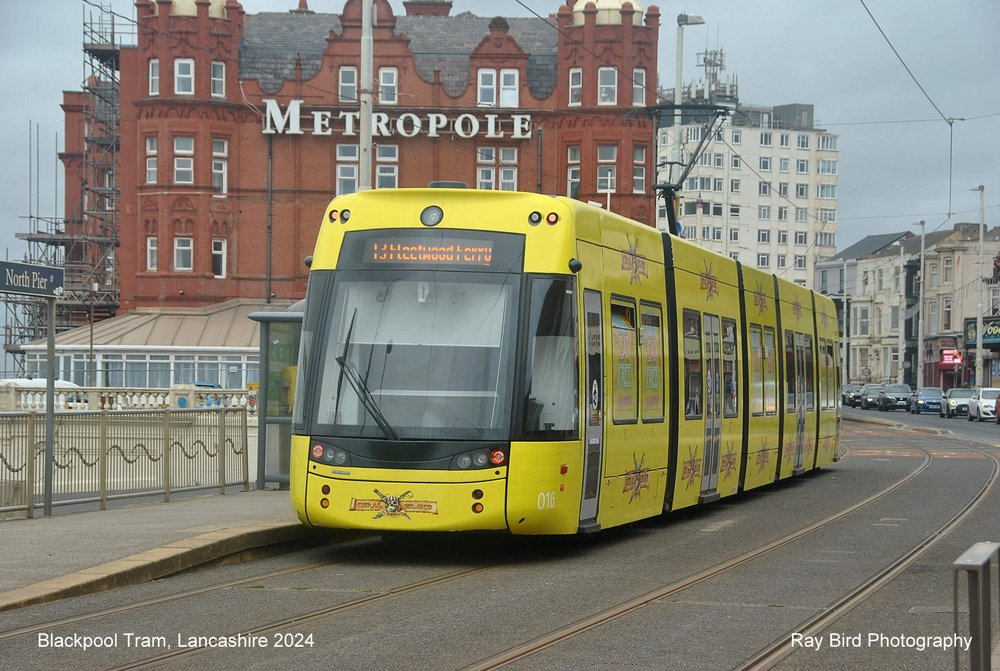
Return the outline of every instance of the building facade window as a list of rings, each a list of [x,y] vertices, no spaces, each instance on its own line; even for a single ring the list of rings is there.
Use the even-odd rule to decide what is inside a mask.
[[[770,243],[770,230],[766,229],[759,229],[758,232],[758,243]]]
[[[491,107],[496,106],[496,69],[479,69],[477,76],[477,104],[480,106],[487,106]]]
[[[375,187],[380,189],[393,188],[398,188],[399,158],[399,149],[398,145],[378,144],[376,150],[376,183]]]
[[[159,59],[150,59],[148,65],[148,81],[149,85],[148,90],[149,96],[158,96],[160,92],[160,82]]]
[[[379,103],[387,105],[396,105],[398,102],[398,68],[390,67],[379,68]]]
[[[603,67],[598,69],[598,105],[617,105],[617,70],[612,67]]]
[[[212,239],[212,270],[214,278],[222,278],[226,277],[227,243],[226,239],[217,238]]]
[[[174,259],[173,270],[182,272],[193,270],[193,238],[189,237],[178,237],[174,239]]]
[[[146,169],[145,184],[156,184],[158,180],[158,138],[155,136],[148,136],[145,141],[146,149]]]
[[[635,146],[633,149],[633,193],[646,193],[646,155],[647,151],[645,146]]]
[[[633,106],[645,106],[646,84],[646,71],[642,68],[637,68],[633,70],[632,84],[633,82]]]
[[[155,272],[158,268],[158,241],[156,236],[148,236],[146,239],[146,270],[150,272]]]
[[[357,78],[357,68],[352,66],[343,66],[339,68],[338,81],[338,96],[341,103],[354,103],[358,101],[357,92],[358,83]]]
[[[759,167],[760,171],[771,171],[771,157],[765,156],[761,156],[759,159]]]
[[[770,265],[770,259],[769,254],[763,253],[757,253],[757,268],[767,269]]]
[[[499,97],[500,107],[513,108],[519,106],[519,71],[516,69],[500,69],[500,92]]]
[[[581,155],[580,146],[575,145],[567,147],[567,161],[568,165],[567,172],[567,196],[574,198],[579,198],[581,176],[580,157]]]
[[[797,137],[797,148],[805,150],[809,149],[810,144],[810,140],[809,135],[799,134]]]
[[[179,58],[174,60],[174,93],[177,95],[193,95],[195,91],[195,63],[194,59],[186,58]]]
[[[570,68],[568,75],[569,79],[568,84],[568,106],[578,106],[582,104],[583,72],[581,68]],[[664,138],[667,136],[664,134]]]
[[[517,191],[517,149],[513,147],[479,147],[477,151],[477,189],[496,189],[506,191]]]
[[[214,194],[225,195],[228,191],[228,140],[224,139],[213,138],[212,145],[212,185]]]
[[[226,66],[225,62],[219,61],[213,61],[211,64],[211,95],[214,97],[220,97],[224,98],[226,94],[225,89],[225,78]]]
[[[597,191],[601,193],[613,193],[616,189],[616,175],[617,145],[598,145],[597,187]]]
[[[796,170],[797,174],[808,174],[809,170],[809,163],[808,159],[797,159],[796,164]]]
[[[337,145],[337,195],[342,195],[356,192],[358,185],[358,177],[359,145]]]
[[[771,131],[761,131],[760,136],[760,146],[765,147],[772,147],[772,135]]]
[[[174,138],[174,183],[179,184],[194,184],[194,138],[186,136],[179,136]]]

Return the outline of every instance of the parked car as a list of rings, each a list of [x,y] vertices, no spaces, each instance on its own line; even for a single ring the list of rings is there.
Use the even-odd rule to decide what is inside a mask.
[[[865,385],[859,393],[860,397],[860,405],[862,409],[866,410],[878,406],[878,398],[884,387],[884,384],[876,384],[870,383]]]
[[[913,391],[907,384],[888,384],[883,387],[878,396],[877,401],[878,410],[885,411],[900,409],[907,409],[909,406],[909,401]]]
[[[939,413],[940,417],[950,418],[960,414],[968,414],[968,400],[973,395],[973,390],[968,388],[951,388],[943,395]]]
[[[996,419],[996,400],[999,393],[1000,395],[1000,388],[990,387],[975,389],[968,402],[968,420],[971,421],[974,419],[981,422],[987,419]]]
[[[854,399],[857,395],[857,392],[864,386],[860,384],[849,383],[842,386],[842,405],[853,407],[854,405]]]
[[[918,389],[909,397],[908,404],[910,413],[919,414],[924,411],[940,411],[943,394],[942,388],[938,387],[923,387]]]

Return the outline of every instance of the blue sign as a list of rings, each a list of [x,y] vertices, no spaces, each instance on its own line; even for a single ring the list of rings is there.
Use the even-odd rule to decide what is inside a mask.
[[[63,268],[3,261],[0,261],[0,292],[52,298],[61,296],[63,292],[64,278]]]

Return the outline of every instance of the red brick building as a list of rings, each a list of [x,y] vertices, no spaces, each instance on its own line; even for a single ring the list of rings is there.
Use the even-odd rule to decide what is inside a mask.
[[[332,196],[358,188],[358,90],[360,82],[361,0],[337,1],[341,14],[314,12],[304,0],[288,12],[248,15],[236,0],[137,0],[137,45],[119,50],[120,116],[116,265],[121,311],[141,306],[202,305],[237,297],[289,299],[304,297],[307,273],[303,259],[311,253],[323,210]],[[616,212],[654,224],[654,126],[644,108],[655,104],[659,9],[621,0],[569,1],[547,18],[454,16],[450,0],[404,0],[405,15],[395,16],[387,0],[375,0],[373,188],[426,186],[429,180],[459,180],[473,187],[561,193],[610,205]],[[79,92],[66,95],[67,211],[77,207],[85,97]]]

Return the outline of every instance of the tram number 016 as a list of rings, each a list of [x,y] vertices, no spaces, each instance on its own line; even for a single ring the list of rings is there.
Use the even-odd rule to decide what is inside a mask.
[[[548,510],[556,508],[556,491],[550,491],[548,492],[539,492],[537,499],[537,506],[539,510]]]

